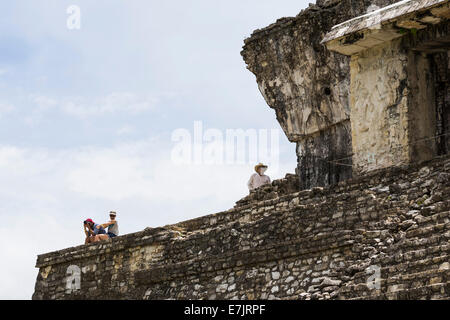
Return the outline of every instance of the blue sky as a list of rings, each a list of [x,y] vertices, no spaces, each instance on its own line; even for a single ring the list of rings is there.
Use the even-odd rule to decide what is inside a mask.
[[[307,1],[281,0],[212,1],[84,0],[17,0],[1,2],[0,39],[0,218],[0,250],[1,262],[0,299],[30,299],[38,269],[34,269],[35,255],[83,243],[82,221],[89,216],[97,221],[106,220],[109,210],[117,210],[121,233],[140,231],[148,226],[159,226],[229,209],[239,199],[248,194],[246,183],[253,169],[253,163],[226,165],[175,165],[170,157],[174,144],[171,137],[175,129],[184,128],[192,132],[195,121],[201,121],[204,128],[229,129],[278,129],[280,133],[278,165],[266,171],[273,179],[282,177],[296,167],[295,145],[288,142],[275,118],[274,111],[267,106],[258,90],[254,75],[247,70],[240,54],[244,39],[254,30],[268,25],[283,16],[294,16],[307,5]],[[81,10],[81,30],[69,30],[66,25],[69,5],[77,5]]]

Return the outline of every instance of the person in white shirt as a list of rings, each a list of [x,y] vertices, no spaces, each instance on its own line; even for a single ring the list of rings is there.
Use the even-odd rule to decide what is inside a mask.
[[[108,228],[108,232],[104,232],[104,234],[100,234],[96,235],[94,241],[92,242],[96,242],[102,240],[107,240],[111,238],[115,237],[119,235],[118,222],[116,219],[116,212],[114,211],[110,211],[110,221],[100,225],[99,224],[97,228],[103,230],[107,228]]]
[[[261,163],[260,163],[256,165],[254,169],[255,169],[256,173],[252,174],[247,184],[250,191],[259,187],[266,184],[270,184],[271,182],[269,176],[268,176],[263,173],[267,170],[268,166]]]

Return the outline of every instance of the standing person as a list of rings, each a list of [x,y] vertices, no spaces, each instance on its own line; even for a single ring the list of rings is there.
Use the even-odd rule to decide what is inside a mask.
[[[254,168],[256,172],[256,173],[252,174],[247,184],[250,191],[259,187],[266,184],[271,184],[270,177],[264,174],[268,167],[268,166],[261,163],[258,163]]]

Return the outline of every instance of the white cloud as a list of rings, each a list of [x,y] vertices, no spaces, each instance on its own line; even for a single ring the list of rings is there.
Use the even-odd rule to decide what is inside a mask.
[[[55,99],[50,97],[39,95],[35,95],[31,96],[31,98],[32,102],[37,106],[38,111],[47,111],[51,109],[57,105],[58,103],[59,102]]]
[[[120,135],[126,135],[134,133],[136,131],[134,126],[129,125],[125,125],[123,126],[117,130],[117,134]]]
[[[1,102],[0,103],[0,118],[4,115],[10,113],[15,110],[15,106],[9,103]]]
[[[39,124],[43,119],[46,113],[53,110],[57,107],[58,103],[57,99],[48,96],[32,94],[28,98],[27,103],[31,103],[32,107],[30,111],[27,109],[25,114],[23,120],[27,125],[32,126]]]
[[[64,114],[74,117],[84,119],[92,117],[98,117],[110,114],[118,115],[125,114],[130,114],[134,115],[143,113],[152,110],[158,101],[158,97],[147,95],[141,96],[137,94],[129,92],[117,92],[104,96],[91,98],[75,97],[53,97],[36,94],[30,94],[25,104],[32,104],[32,109],[24,109],[24,122],[28,125],[36,125],[43,119],[46,114],[58,110]],[[10,104],[0,102],[0,115],[8,113],[16,109]],[[121,128],[117,133],[121,135],[129,134],[133,132],[133,128],[127,125]]]
[[[83,118],[91,116],[98,116],[108,114],[112,114],[124,112],[133,114],[137,114],[151,110],[156,104],[157,98],[149,96],[141,97],[136,94],[128,92],[116,92],[103,97],[98,98],[91,101],[87,101],[81,98],[65,99],[62,104],[62,110],[67,114]]]
[[[37,273],[34,265],[37,254],[65,248],[83,243],[81,221],[88,217],[98,220],[105,218],[109,210],[116,209],[121,217],[121,231],[125,233],[139,231],[148,226],[160,226],[231,208],[235,202],[248,193],[246,183],[253,170],[253,165],[175,165],[170,159],[170,146],[155,139],[116,144],[109,148],[86,147],[57,150],[42,148],[22,148],[11,146],[0,146],[0,217],[2,221],[0,228],[0,260],[9,262],[0,264],[0,273],[8,276],[0,280],[0,299],[27,299],[31,297]],[[285,172],[292,172],[293,166],[286,168],[286,164],[280,164],[281,170],[276,174],[268,172],[272,178],[283,177]]]
[[[238,200],[247,193],[246,182],[252,171],[253,164],[210,165],[206,164],[178,165],[171,160],[170,146],[163,146],[150,142],[142,141],[138,143],[118,145],[112,148],[104,149],[86,149],[79,153],[73,155],[72,164],[67,180],[70,189],[90,197],[114,200],[122,200],[127,198],[140,197],[152,201],[175,201],[179,200],[194,201],[207,197],[212,197],[224,201]],[[283,176],[285,172],[280,171],[272,173],[279,177]],[[283,165],[280,169],[287,169]]]

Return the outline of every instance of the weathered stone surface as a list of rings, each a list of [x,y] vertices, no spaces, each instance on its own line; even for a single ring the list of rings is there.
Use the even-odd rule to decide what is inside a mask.
[[[299,177],[301,189],[332,184],[377,168],[427,160],[435,156],[448,153],[450,149],[450,92],[448,82],[449,75],[450,37],[449,29],[450,5],[448,0],[386,1],[363,1],[337,0],[333,1],[319,1],[292,18],[283,18],[266,28],[256,31],[246,40],[242,55],[250,71],[254,73],[260,90],[269,106],[275,110],[277,118],[290,141],[297,142],[298,165],[296,172]],[[345,55],[352,55],[351,63]]]
[[[330,52],[320,43],[323,37],[334,25],[366,12],[368,6],[373,3],[382,6],[396,1],[355,1],[341,0],[330,2],[321,2],[302,11],[295,18],[283,18],[267,28],[255,31],[250,38],[246,39],[242,55],[249,70],[255,74],[260,90],[269,106],[275,109],[277,117],[286,134],[291,141],[298,141],[304,137],[349,119],[348,91],[349,79],[348,58]]]
[[[148,228],[143,231],[114,238],[105,242],[75,247],[38,256],[36,265],[39,269],[33,299],[449,299],[450,207],[450,158],[447,156],[424,164],[378,170],[367,175],[328,187],[295,192],[277,193],[276,198],[252,202],[223,212],[159,228]],[[73,288],[73,270],[79,270],[79,289]],[[379,267],[379,290],[371,277]],[[390,191],[392,185],[399,186],[393,195]],[[424,198],[432,200],[426,204]]]
[[[347,55],[352,55],[366,49],[403,36],[404,34],[404,29],[423,29],[432,24],[438,24],[449,18],[450,5],[447,0],[418,0],[414,1],[401,1],[389,6],[384,7],[344,22],[333,27],[331,31],[325,35],[321,43],[327,43],[327,47],[331,50]]]
[[[450,5],[448,0],[419,0],[415,1],[403,1],[347,21],[336,26],[323,39],[329,49],[352,56],[350,64],[350,93],[351,125],[353,152],[353,174],[358,174],[375,169],[390,166],[422,161],[447,152],[446,143],[449,123],[447,119],[450,97],[448,82],[444,83],[441,79],[449,79],[448,58],[450,46],[450,25],[447,17],[450,13]]]
[[[368,171],[382,167],[409,162],[408,137],[408,88],[407,83],[408,79],[406,67],[407,63],[407,54],[401,48],[401,42],[395,41],[366,51],[354,58],[351,63],[351,103],[353,107],[351,120],[352,126],[352,139],[354,150],[353,164],[355,172]]]
[[[242,54],[249,70],[254,73],[260,90],[269,106],[274,109],[278,120],[289,140],[297,143],[298,166],[297,170],[302,188],[327,185],[347,179],[351,177],[351,135],[349,97],[350,74],[348,57],[330,51],[320,43],[324,35],[336,24],[365,13],[370,5],[382,6],[396,2],[391,0],[365,1],[338,0],[334,1],[320,1],[299,13],[296,17],[280,19],[274,24],[264,29],[256,30],[249,39],[245,40],[245,44]],[[345,165],[335,165],[341,162]]]
[[[275,180],[270,184],[261,186],[261,187],[251,190],[249,195],[237,201],[235,207],[239,207],[251,204],[260,201],[268,200],[276,198],[280,195],[296,192],[300,190],[300,184],[299,186],[298,176],[291,174],[286,174],[284,179]]]

